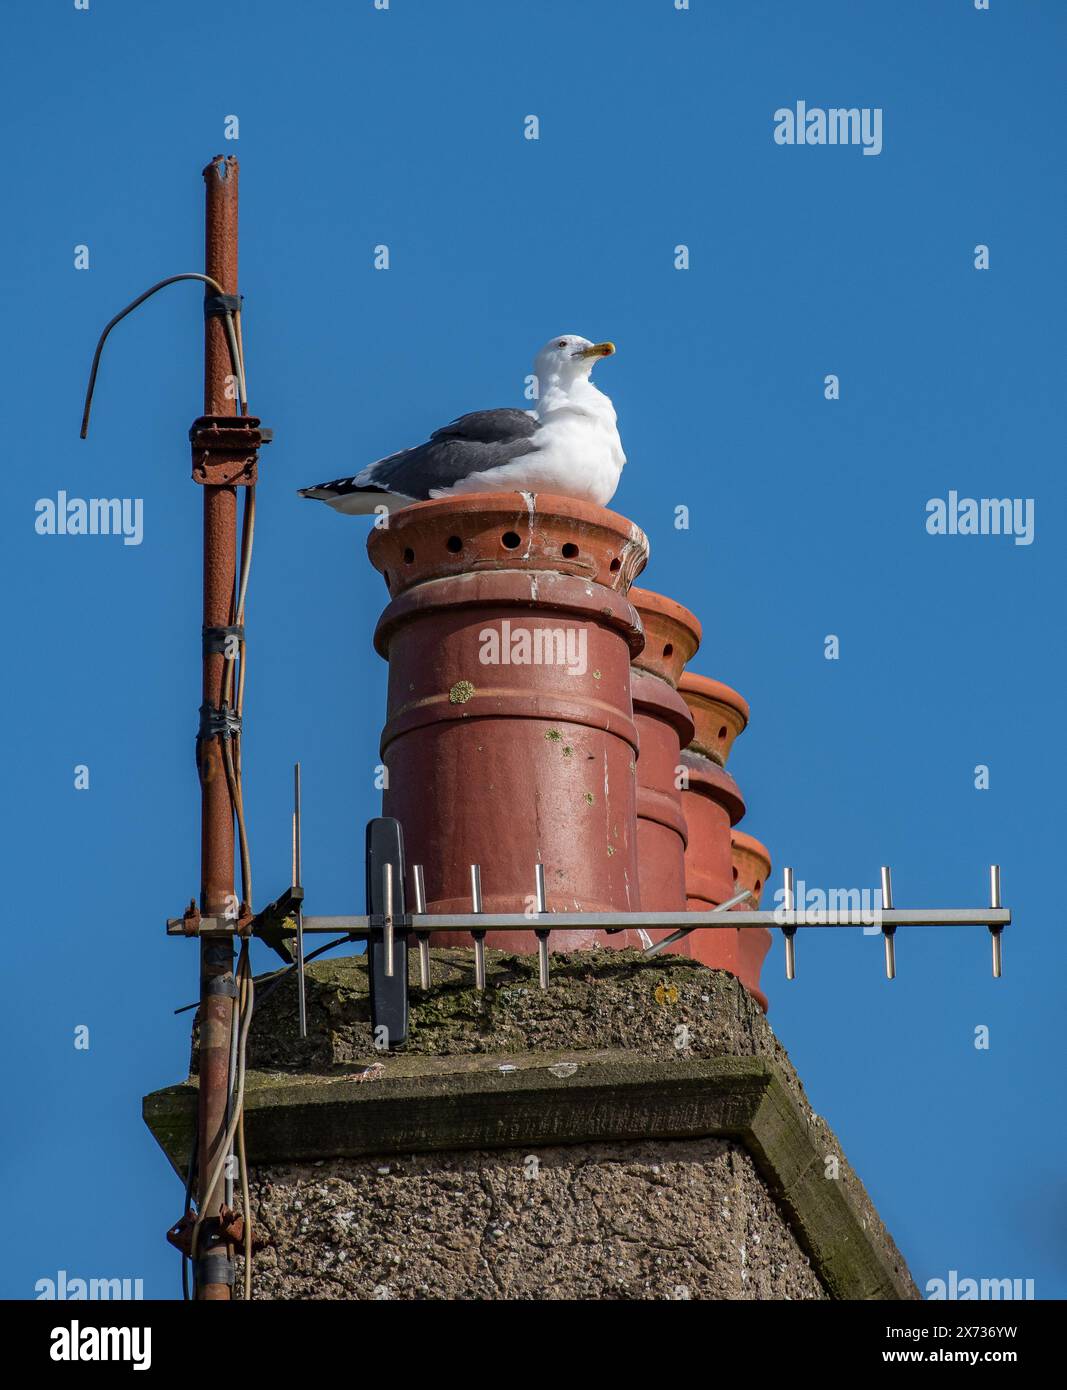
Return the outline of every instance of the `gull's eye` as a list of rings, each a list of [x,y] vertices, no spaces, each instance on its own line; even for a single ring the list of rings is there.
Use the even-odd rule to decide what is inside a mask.
[[[559,341],[558,346],[560,349],[567,347],[567,341],[568,340],[564,339]]]

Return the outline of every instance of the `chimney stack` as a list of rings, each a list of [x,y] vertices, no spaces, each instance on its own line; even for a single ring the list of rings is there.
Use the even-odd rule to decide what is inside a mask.
[[[367,545],[391,597],[374,634],[389,667],[387,718],[380,749],[388,773],[382,812],[403,826],[409,882],[421,864],[428,912],[471,918],[472,865],[479,865],[485,921],[536,906],[537,867],[544,867],[548,912],[635,913],[632,929],[545,927],[552,917],[532,920],[529,932],[488,931],[479,944],[499,948],[487,960],[469,930],[433,934],[400,1052],[381,1038],[374,954],[317,960],[306,973],[306,1010],[293,976],[259,999],[247,1036],[251,1231],[263,1244],[249,1272],[256,1297],[291,1298],[911,1298],[918,1297],[905,1265],[848,1163],[827,1183],[822,1164],[841,1146],[816,1116],[764,1016],[768,1003],[757,987],[770,933],[721,927],[692,931],[672,953],[649,957],[647,913],[716,907],[747,886],[755,906],[771,865],[760,842],[732,829],[745,813],[740,792],[723,764],[749,713],[744,699],[721,683],[682,672],[700,643],[700,624],[690,611],[662,595],[629,588],[648,558],[645,535],[615,513],[554,495],[480,494],[416,504],[395,514]],[[184,1181],[197,1109],[197,1087],[187,1083],[145,1097],[145,1117]],[[535,927],[551,934],[550,988]],[[594,960],[595,947],[636,948]]]
[[[613,512],[569,498],[486,492],[407,506],[369,536],[368,551],[392,598],[375,628],[375,648],[389,663],[387,715],[380,746],[385,778],[382,813],[401,822],[408,865],[422,865],[429,913],[472,912],[471,865],[478,865],[486,914],[534,911],[537,864],[544,867],[549,912],[708,910],[735,894],[735,876],[760,877],[749,837],[735,854],[730,832],[746,813],[740,790],[723,765],[749,714],[747,702],[727,685],[684,670],[701,643],[697,616],[667,596],[630,587],[648,559],[648,542],[639,527]],[[666,950],[735,973],[766,1009],[758,975],[771,941],[769,931],[695,932]],[[552,951],[638,947],[669,932],[555,930]],[[487,932],[485,946],[524,954],[538,951],[533,926],[528,934]],[[470,949],[469,932],[435,934],[434,947]]]

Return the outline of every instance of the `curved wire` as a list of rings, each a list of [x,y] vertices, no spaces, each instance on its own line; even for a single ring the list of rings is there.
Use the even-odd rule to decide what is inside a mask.
[[[186,272],[166,278],[151,287],[139,296],[111,319],[102,332],[94,353],[83,412],[80,436],[84,440],[87,436],[92,401],[103,347],[112,329],[125,317],[158,291],[178,281],[195,280],[204,283],[221,295],[225,292],[219,283],[207,275],[194,272]],[[227,338],[235,374],[237,376],[242,407],[246,408],[244,374],[232,316],[229,312],[225,314]]]
[[[224,323],[231,359],[237,379],[238,389],[238,397],[241,415],[247,415],[247,397],[244,373],[243,354],[240,347],[237,333],[235,329],[235,315],[227,310],[224,315]]]

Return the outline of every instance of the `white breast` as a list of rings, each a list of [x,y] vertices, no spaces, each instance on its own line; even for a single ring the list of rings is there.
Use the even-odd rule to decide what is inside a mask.
[[[533,413],[542,426],[534,437],[534,450],[504,466],[468,476],[448,491],[453,492],[520,490],[555,493],[606,506],[616,491],[625,459],[611,401],[588,381],[579,381],[566,392],[557,387],[549,388]]]

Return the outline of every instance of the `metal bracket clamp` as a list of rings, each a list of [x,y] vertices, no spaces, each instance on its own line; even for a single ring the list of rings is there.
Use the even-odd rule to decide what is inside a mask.
[[[368,930],[372,933],[382,933],[384,938],[384,933],[391,922],[394,932],[394,940],[396,932],[412,930],[414,923],[414,918],[412,914],[404,912],[396,912],[390,915],[383,913],[376,913],[368,915],[366,919]]]
[[[200,1238],[201,1258],[206,1259],[215,1254],[216,1258],[225,1258],[217,1248],[225,1243],[242,1246],[245,1232],[243,1215],[227,1207],[223,1207],[218,1217],[205,1219],[202,1224]],[[192,1257],[192,1238],[197,1219],[194,1212],[188,1211],[166,1233],[167,1242],[188,1257]],[[252,1233],[252,1251],[262,1250],[271,1243],[270,1237],[255,1226]]]
[[[202,920],[200,912],[195,899],[191,899],[181,919],[168,919],[168,933],[172,932],[172,924],[176,925],[181,934],[188,936],[199,936]]]
[[[256,914],[250,925],[250,934],[262,940],[288,964],[292,964],[294,958],[286,942],[286,935],[296,933],[295,915],[302,907],[304,892],[302,887],[292,885],[275,900]]]
[[[205,702],[199,708],[200,722],[197,738],[198,743],[205,740],[210,740],[217,737],[225,740],[241,733],[242,725],[241,717],[229,706],[218,707]]]
[[[251,416],[207,416],[196,419],[188,433],[192,446],[192,477],[194,482],[214,486],[252,486],[258,479],[258,449],[273,439],[272,430],[261,428],[260,418]]]
[[[249,935],[253,920],[244,903],[237,917],[201,914],[195,900],[191,900],[182,917],[166,919],[166,931],[168,936],[178,936],[208,938],[231,938],[235,935],[243,937]]]
[[[291,886],[275,900],[253,916],[243,907],[237,918],[201,914],[195,902],[191,902],[182,918],[167,919],[167,935],[196,937],[225,936],[255,937],[261,940],[278,954],[286,964],[293,964],[293,957],[286,942],[286,937],[295,934],[294,914],[300,910],[304,899],[304,890],[297,886]]]

